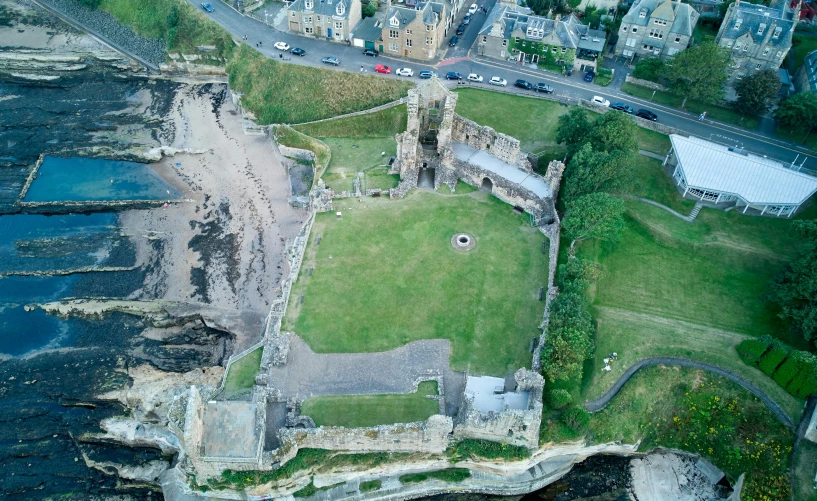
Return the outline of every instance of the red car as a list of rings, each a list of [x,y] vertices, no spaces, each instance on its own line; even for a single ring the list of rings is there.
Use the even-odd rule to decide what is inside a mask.
[[[381,64],[376,64],[374,70],[376,72],[386,74],[390,74],[391,72],[391,68],[385,65]]]

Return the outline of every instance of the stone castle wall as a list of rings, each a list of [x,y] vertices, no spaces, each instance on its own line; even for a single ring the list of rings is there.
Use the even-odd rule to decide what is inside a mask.
[[[478,150],[488,150],[490,154],[507,163],[518,167],[532,173],[531,165],[521,150],[519,140],[510,136],[496,132],[493,128],[486,126],[481,126],[475,122],[456,114],[453,124],[452,133],[453,140],[467,145]]]

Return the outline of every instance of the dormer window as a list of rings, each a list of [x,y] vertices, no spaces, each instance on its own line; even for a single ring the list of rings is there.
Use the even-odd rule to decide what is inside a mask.
[[[395,16],[389,20],[390,25],[393,26],[398,27],[400,23],[399,24],[399,19]]]
[[[782,31],[782,28],[778,27],[779,28],[776,28],[773,34],[773,38],[777,39],[780,35]]]
[[[341,1],[341,2],[338,3],[336,7],[336,11],[337,15],[342,16],[345,14],[345,3]]]
[[[646,18],[647,14],[647,9],[642,9],[639,14],[639,17],[642,18]]]
[[[304,8],[307,10],[312,10],[314,5],[314,4],[313,0],[305,0],[304,4]]]
[[[742,19],[737,19],[734,26],[734,29],[740,29],[742,23]]]
[[[761,23],[758,28],[757,35],[763,35],[764,32],[767,24]]]

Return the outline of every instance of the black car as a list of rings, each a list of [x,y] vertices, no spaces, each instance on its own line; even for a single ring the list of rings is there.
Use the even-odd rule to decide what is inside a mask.
[[[446,75],[446,79],[449,80],[461,80],[463,79],[463,75],[461,73],[457,72],[448,72]]]
[[[369,48],[368,48],[363,51],[363,55],[374,57],[376,57],[380,54],[379,53],[377,50]]]
[[[530,90],[533,88],[532,84],[524,80],[520,79],[516,80],[514,85],[519,88]]]
[[[457,28],[456,33],[457,36],[463,35],[466,27],[464,24],[460,24]]]
[[[636,112],[636,116],[649,120],[653,121],[657,121],[657,117],[658,118],[656,114],[648,110],[644,109],[640,109]]]
[[[610,108],[616,110],[622,111],[629,114],[633,114],[634,113],[634,109],[630,106],[620,102],[615,102],[610,105]]]
[[[453,35],[449,43],[449,46],[453,47],[457,45],[459,39],[457,35],[454,36]]]
[[[332,56],[329,56],[322,58],[322,63],[329,64],[331,64],[337,66],[340,64],[340,60],[336,57]]]
[[[303,57],[304,56],[306,55],[306,51],[300,48],[292,48],[290,51],[291,54]]]
[[[551,93],[555,92],[554,91],[554,89],[550,86],[544,83],[540,83],[542,82],[536,84],[532,89],[538,92]]]

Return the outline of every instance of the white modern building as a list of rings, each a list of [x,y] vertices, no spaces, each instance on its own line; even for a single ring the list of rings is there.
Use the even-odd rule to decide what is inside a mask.
[[[755,155],[738,148],[734,148],[697,138],[672,134],[670,138],[672,145],[664,164],[673,167],[673,179],[685,198],[692,198],[708,204],[728,206],[733,205],[744,213],[791,217],[817,190],[817,178],[797,170],[799,166],[786,164],[764,157]]]

